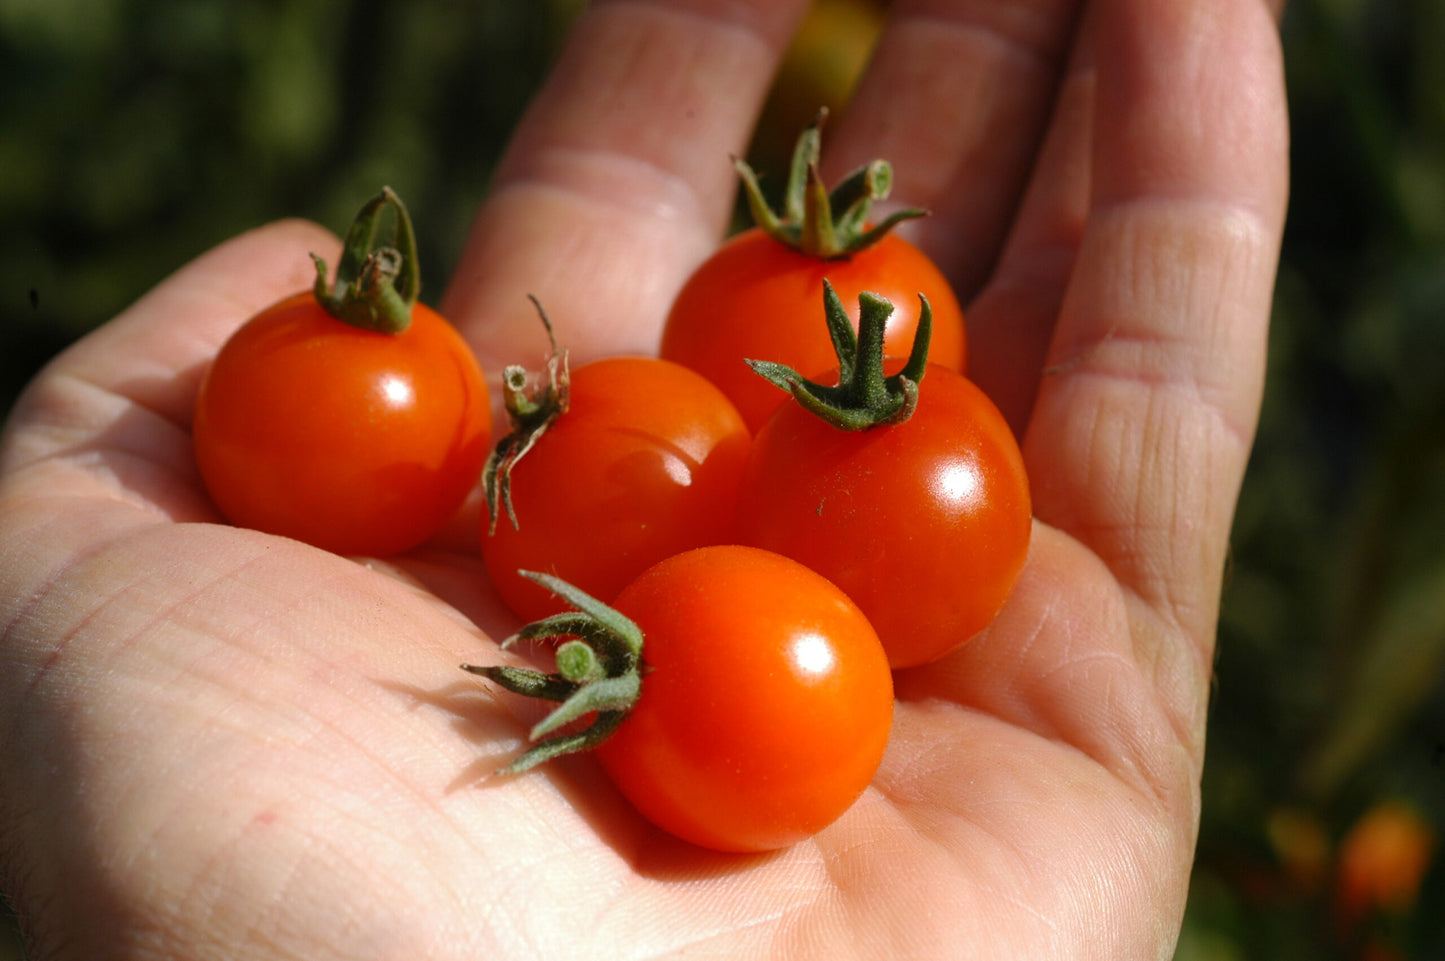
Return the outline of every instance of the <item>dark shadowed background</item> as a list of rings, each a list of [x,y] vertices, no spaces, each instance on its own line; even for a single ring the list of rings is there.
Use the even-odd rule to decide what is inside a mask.
[[[1269,379],[1259,438],[1240,503],[1223,611],[1197,870],[1177,961],[1378,961],[1445,958],[1445,874],[1434,855],[1445,821],[1445,257],[1445,4],[1437,0],[1292,0],[1283,23],[1293,122],[1293,194],[1272,332]],[[0,0],[0,413],[49,356],[115,313],[183,262],[238,231],[286,215],[307,216],[342,231],[359,204],[385,182],[399,190],[421,229],[423,270],[437,296],[502,146],[582,0]],[[777,171],[787,143],[820,103],[840,104],[871,43],[883,0],[819,0],[783,72],[753,153],[759,166]],[[11,920],[0,908],[0,961],[25,957]]]

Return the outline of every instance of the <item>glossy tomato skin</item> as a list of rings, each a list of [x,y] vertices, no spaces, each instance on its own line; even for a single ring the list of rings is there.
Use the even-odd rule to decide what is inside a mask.
[[[789,399],[757,435],[739,493],[739,540],[792,557],[827,577],[856,601],[877,630],[895,670],[930,662],[963,644],[992,620],[1011,592],[1026,557],[1031,530],[1031,503],[1027,477],[1018,445],[1002,415],[976,384],[953,372],[930,365],[923,379],[917,408],[906,422],[846,432],[827,424]]]
[[[618,357],[591,362],[570,372],[570,406],[514,465],[510,480],[517,527],[502,513],[492,534],[482,530],[482,552],[487,571],[503,600],[521,618],[530,621],[567,609],[565,603],[516,572],[524,570],[552,573],[606,603],[643,570],[673,553],[732,540],[736,490],[752,439],[736,409],[719,390],[693,371],[658,358]]]
[[[858,327],[858,294],[866,290],[888,299],[895,307],[885,332],[885,353],[890,356],[907,356],[918,320],[920,292],[928,299],[934,315],[930,357],[934,363],[959,371],[965,370],[966,336],[962,310],[947,280],[919,249],[894,233],[846,259],[826,260],[797,252],[752,227],[726,242],[694,272],[677,296],[667,320],[661,342],[660,355],[698,371],[719,386],[737,406],[751,430],[756,432],[786,396],[751,371],[745,359],[764,360],[788,365],[809,378],[837,365],[836,355],[821,317],[824,278],[830,281]]]
[[[744,852],[778,849],[810,837],[840,817],[864,791],[880,764],[892,722],[892,677],[876,634],[856,606],[837,588],[801,565],[769,552],[733,545],[704,548],[673,556],[646,571],[620,594],[613,607],[636,622],[644,635],[642,692],[636,707],[596,753],[610,779],[645,817],[676,836],[714,850]]]
[[[486,384],[468,345],[446,321],[424,305],[415,305],[410,327],[396,335],[359,330],[328,315],[309,292],[278,302],[243,325],[222,348],[202,381],[194,412],[193,433],[198,468],[217,508],[233,524],[292,537],[340,554],[386,556],[402,552],[426,540],[457,510],[479,479],[490,441],[491,413]]]

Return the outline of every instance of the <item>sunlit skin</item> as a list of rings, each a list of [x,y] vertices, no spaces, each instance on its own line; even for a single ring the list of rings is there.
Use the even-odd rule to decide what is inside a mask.
[[[618,958],[1158,959],[1173,957],[1193,861],[1219,596],[1233,511],[1256,423],[1287,185],[1288,138],[1276,14],[1264,0],[1044,0],[1006,4],[897,2],[852,104],[830,122],[824,178],[881,155],[895,164],[895,199],[934,211],[908,232],[953,282],[968,309],[970,377],[996,400],[1021,442],[1036,518],[1021,578],[996,621],[951,656],[895,675],[894,723],[879,772],[843,816],[809,839],[764,856],[711,853],[653,826],[613,787],[596,757],[570,757],[507,780],[490,774],[518,752],[540,708],[459,670],[459,663],[517,663],[539,652],[498,649],[515,624],[484,577],[476,511],[391,562],[356,560],[221,522],[196,472],[190,420],[202,371],[246,318],[314,280],[309,252],[335,260],[337,238],[293,220],[252,230],[204,254],[51,363],[8,416],[0,456],[0,881],[46,961],[342,961]],[[723,236],[734,208],[736,171],[780,53],[809,4],[801,0],[588,3],[494,173],[450,282],[429,286],[489,371],[536,357],[536,294],[578,366],[603,355],[655,352],[672,296]]]

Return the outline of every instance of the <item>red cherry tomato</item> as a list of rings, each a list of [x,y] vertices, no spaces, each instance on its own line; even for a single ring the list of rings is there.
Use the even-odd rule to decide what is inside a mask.
[[[516,572],[523,570],[549,572],[606,603],[648,566],[686,549],[733,540],[733,512],[737,485],[751,440],[738,412],[719,390],[691,370],[656,358],[624,357],[595,361],[570,372],[569,405],[511,468],[510,490],[517,526],[501,515],[490,535],[483,529],[482,551],[486,569],[506,604],[523,619],[534,620],[565,609],[565,603]]]
[[[715,546],[682,553],[653,566],[622,591],[613,606],[640,627],[644,640],[640,698],[613,734],[596,751],[610,779],[644,816],[667,831],[699,845],[723,851],[761,851],[787,846],[815,834],[845,813],[872,780],[886,747],[892,716],[892,682],[886,659],[869,622],[843,593],[819,575],[783,557],[747,547]]]
[[[196,403],[193,430],[197,462],[207,488],[221,513],[234,524],[296,538],[337,553],[384,556],[402,552],[426,540],[458,508],[477,482],[489,443],[491,415],[486,385],[469,347],[448,323],[424,305],[413,306],[410,326],[397,335],[360,329],[331,317],[310,292],[281,301],[248,321],[223,347],[205,377]]]
[[[953,371],[930,364],[920,385],[917,407],[906,421],[855,431],[838,430],[789,398],[757,435],[738,494],[740,541],[790,556],[828,578],[852,597],[876,628],[894,669],[928,663],[961,645],[991,621],[1011,592],[1025,559],[1031,532],[1031,501],[1021,453],[1005,420],[979,387]]]
[[[828,279],[848,309],[856,330],[858,294],[870,291],[898,305],[885,330],[885,354],[907,356],[918,323],[918,294],[926,296],[933,308],[932,362],[959,371],[965,370],[966,335],[962,310],[947,280],[918,248],[892,233],[845,259],[822,259],[789,248],[755,227],[729,240],[696,270],[681,290],[668,316],[661,343],[661,355],[698,371],[722,389],[740,410],[751,431],[756,432],[787,396],[752,373],[744,360],[766,360],[786,364],[809,378],[838,363],[826,330],[818,321],[817,306],[823,296],[823,279]]]

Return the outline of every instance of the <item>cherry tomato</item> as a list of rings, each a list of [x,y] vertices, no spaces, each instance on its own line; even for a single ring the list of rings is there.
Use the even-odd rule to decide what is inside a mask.
[[[491,415],[487,388],[469,347],[448,323],[424,305],[413,306],[410,325],[397,335],[360,329],[335,318],[309,292],[281,301],[250,320],[225,344],[206,374],[196,403],[193,430],[197,462],[207,488],[221,513],[234,524],[289,536],[341,554],[392,555],[420,544],[456,511],[478,480],[490,438]]]
[[[887,356],[907,355],[918,326],[918,295],[926,297],[933,307],[932,362],[961,371],[965,369],[966,339],[963,312],[946,278],[921,250],[890,231],[894,225],[924,211],[902,209],[876,225],[867,220],[870,203],[888,196],[892,177],[888,163],[878,159],[854,171],[829,193],[823,186],[817,168],[823,114],[798,138],[782,216],[772,212],[749,165],[736,162],[756,226],[735,236],[706,259],[685,282],[668,315],[661,342],[660,355],[698,371],[720,387],[737,406],[751,430],[756,432],[785,397],[753,374],[744,361],[761,360],[787,365],[807,378],[826,370],[837,362],[826,328],[817,323],[816,307],[827,279],[846,305],[854,305],[866,290],[902,307],[889,318],[883,345]],[[860,319],[855,307],[847,308],[856,332]]]
[[[565,609],[564,602],[516,572],[526,570],[550,573],[607,602],[631,580],[656,561],[688,549],[733,540],[733,512],[737,486],[750,445],[750,435],[736,409],[719,390],[701,376],[677,364],[655,358],[623,357],[595,361],[571,371],[568,406],[510,468],[510,492],[516,525],[503,515],[481,536],[485,567],[506,604],[521,617],[530,621]]]
[[[934,309],[933,362],[961,371],[965,364],[964,316],[951,287],[935,265],[916,247],[892,233],[847,259],[823,260],[788,248],[755,227],[727,241],[693,273],[676,298],[665,326],[660,355],[696,370],[724,390],[755,433],[787,396],[755,375],[744,362],[748,359],[762,359],[786,364],[811,377],[836,365],[836,357],[816,314],[826,277],[846,304],[856,305],[859,292],[871,291],[901,306],[889,320],[884,347],[889,356],[906,356],[917,326],[917,298],[919,291],[927,296]],[[856,327],[856,306],[849,309]]]
[[[829,579],[855,600],[877,630],[894,669],[932,662],[965,642],[993,619],[1011,592],[1025,560],[1031,531],[1031,500],[1021,452],[1003,416],[980,389],[957,372],[922,362],[915,407],[906,419],[857,430],[840,430],[790,398],[756,436],[739,490],[739,540],[795,558]]]
[[[723,851],[761,851],[787,846],[815,834],[841,816],[866,788],[880,764],[892,722],[892,682],[886,659],[870,623],[840,590],[812,571],[776,554],[740,546],[713,546],[676,555],[652,567],[625,588],[613,606],[636,624],[643,634],[641,693],[634,708],[596,751],[606,773],[633,805],[653,823],[693,843]]]

